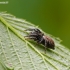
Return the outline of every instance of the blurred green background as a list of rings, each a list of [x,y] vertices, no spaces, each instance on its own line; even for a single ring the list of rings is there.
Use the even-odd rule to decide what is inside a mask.
[[[36,24],[34,25],[39,25],[39,27],[40,27],[46,32],[56,37],[59,37],[62,41],[63,39],[62,44],[63,44],[69,48],[70,48],[70,30],[69,32],[70,28],[70,1],[68,0],[0,0],[0,2],[4,1],[8,1],[8,4],[0,4],[0,11],[7,11],[7,12],[12,14],[19,18],[21,18],[25,19],[30,22]]]

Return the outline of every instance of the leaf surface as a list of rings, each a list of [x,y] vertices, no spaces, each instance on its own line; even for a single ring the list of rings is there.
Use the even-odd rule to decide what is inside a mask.
[[[51,35],[46,33],[41,29],[38,27],[29,22],[28,22],[23,19],[16,18],[16,17],[10,14],[4,13],[6,12],[1,12],[0,15],[0,55],[6,67],[7,65],[8,69],[21,70],[69,70],[70,68],[70,50],[66,48],[66,47],[61,44],[60,45],[60,41],[58,39]],[[47,35],[51,37],[54,40],[55,44],[55,50],[53,50],[47,49],[45,54],[45,52],[44,47],[41,45],[37,45],[37,43],[32,41],[30,41],[24,38],[25,35],[26,37],[27,33],[25,30],[31,28],[38,28]]]

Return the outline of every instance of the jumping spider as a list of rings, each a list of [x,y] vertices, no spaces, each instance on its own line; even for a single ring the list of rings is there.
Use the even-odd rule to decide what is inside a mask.
[[[46,48],[55,49],[55,45],[53,40],[49,37],[44,35],[44,33],[42,33],[39,29],[35,28],[37,29],[27,29],[26,32],[27,30],[30,31],[29,35],[24,37],[28,37],[28,38],[33,40],[37,42],[39,44],[45,45],[44,46],[46,51]]]

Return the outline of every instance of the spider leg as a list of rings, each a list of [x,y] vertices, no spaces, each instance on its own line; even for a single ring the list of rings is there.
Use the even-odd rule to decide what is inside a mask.
[[[36,33],[33,33],[29,34],[29,36],[37,36],[37,34]]]
[[[26,40],[27,39],[31,39],[36,40],[36,37],[30,36],[24,36]]]
[[[34,29],[27,29],[24,31],[32,31],[36,29]]]
[[[37,43],[40,43],[44,40],[43,37],[42,37],[40,41]]]
[[[45,42],[45,54],[46,52],[47,46],[46,48],[47,44],[46,39]]]
[[[42,32],[38,29],[37,28],[33,29],[27,29],[23,31],[33,31],[37,33],[41,33]]]

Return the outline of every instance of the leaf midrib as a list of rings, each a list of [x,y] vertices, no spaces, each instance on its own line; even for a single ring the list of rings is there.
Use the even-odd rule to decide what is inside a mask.
[[[32,48],[41,56],[44,62],[45,62],[45,60],[57,70],[58,70],[53,64],[52,65],[50,61],[46,59],[46,57],[41,54],[31,43],[26,40],[25,39],[22,35],[21,35],[10,25],[8,25],[10,24],[6,22],[5,19],[4,20],[1,16],[0,18],[1,22],[2,22],[10,29],[20,38],[22,38],[20,39],[28,43],[31,47]]]

